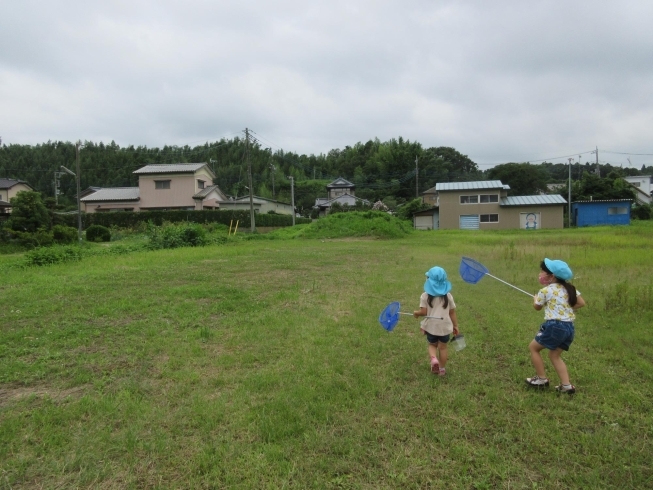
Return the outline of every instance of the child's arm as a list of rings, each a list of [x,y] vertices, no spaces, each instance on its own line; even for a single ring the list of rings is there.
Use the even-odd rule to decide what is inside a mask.
[[[573,307],[574,310],[581,308],[587,304],[585,302],[581,295],[578,295],[577,297],[577,301],[575,305]]]
[[[416,318],[423,316],[427,316],[427,310],[425,307],[421,307],[419,310],[415,310],[412,315]]]
[[[455,310],[456,309],[450,309],[449,311],[449,315],[451,320],[453,324],[453,333],[454,335],[458,335],[459,333],[457,317]]]
[[[540,311],[543,307],[544,306],[545,298],[541,297],[540,292],[537,293],[537,294],[533,296],[533,302],[534,300],[533,306],[536,311]]]

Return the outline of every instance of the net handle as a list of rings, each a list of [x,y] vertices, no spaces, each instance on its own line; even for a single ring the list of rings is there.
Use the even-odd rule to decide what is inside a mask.
[[[424,318],[436,319],[443,320],[443,318],[441,317],[428,316],[424,316]],[[413,316],[413,314],[412,313],[408,313],[398,312],[400,314],[404,315],[408,315]]]
[[[488,272],[484,274],[495,279],[519,291],[527,295],[532,298],[533,296],[532,294],[525,291],[493,275]]]

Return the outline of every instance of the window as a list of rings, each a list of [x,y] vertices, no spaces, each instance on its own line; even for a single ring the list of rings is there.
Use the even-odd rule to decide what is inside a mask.
[[[199,180],[197,181],[198,185],[198,189],[204,189],[205,187],[205,181],[201,180]]]
[[[495,223],[499,221],[499,215],[497,214],[481,214],[480,217],[480,222],[483,223]]]
[[[641,188],[641,182],[632,182],[631,184],[634,186],[639,188],[640,186]]]
[[[609,207],[608,210],[608,215],[617,215],[628,214],[628,208],[626,207]]]
[[[486,194],[482,194],[478,197],[480,197],[480,203],[498,203],[498,198],[499,196],[495,194],[489,194],[491,195]]]
[[[170,180],[163,180],[161,181],[155,181],[155,189],[170,189]]]
[[[461,195],[460,198],[460,203],[463,204],[474,204],[478,203],[478,195]]]

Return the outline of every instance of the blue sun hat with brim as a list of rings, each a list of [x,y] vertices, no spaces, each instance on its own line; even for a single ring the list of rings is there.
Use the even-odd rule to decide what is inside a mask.
[[[561,279],[566,281],[571,279],[573,277],[573,273],[567,263],[561,260],[552,260],[545,257],[544,262],[547,268],[556,278]]]
[[[424,291],[432,296],[445,296],[453,288],[449,280],[448,282],[446,271],[442,268],[437,266],[432,268],[426,273],[427,279],[424,285]]]

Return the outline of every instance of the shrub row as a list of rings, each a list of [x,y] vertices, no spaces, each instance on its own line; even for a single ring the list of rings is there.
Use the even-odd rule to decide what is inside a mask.
[[[77,261],[81,260],[82,253],[80,248],[76,246],[56,246],[52,247],[40,247],[26,253],[25,256],[25,261],[28,266],[40,266],[73,261]]]
[[[84,229],[96,224],[106,227],[115,226],[119,228],[133,228],[144,222],[146,223],[150,221],[159,226],[166,222],[187,222],[204,224],[209,223],[220,223],[229,226],[231,222],[239,221],[239,228],[244,230],[250,227],[250,211],[216,211],[212,210],[192,211],[170,211],[117,212],[82,214],[82,224]],[[276,214],[255,214],[255,225],[263,227],[283,227],[292,225],[292,216]],[[77,217],[73,215],[54,215],[55,224],[63,224],[77,228]],[[296,218],[296,224],[311,223],[309,218]]]

